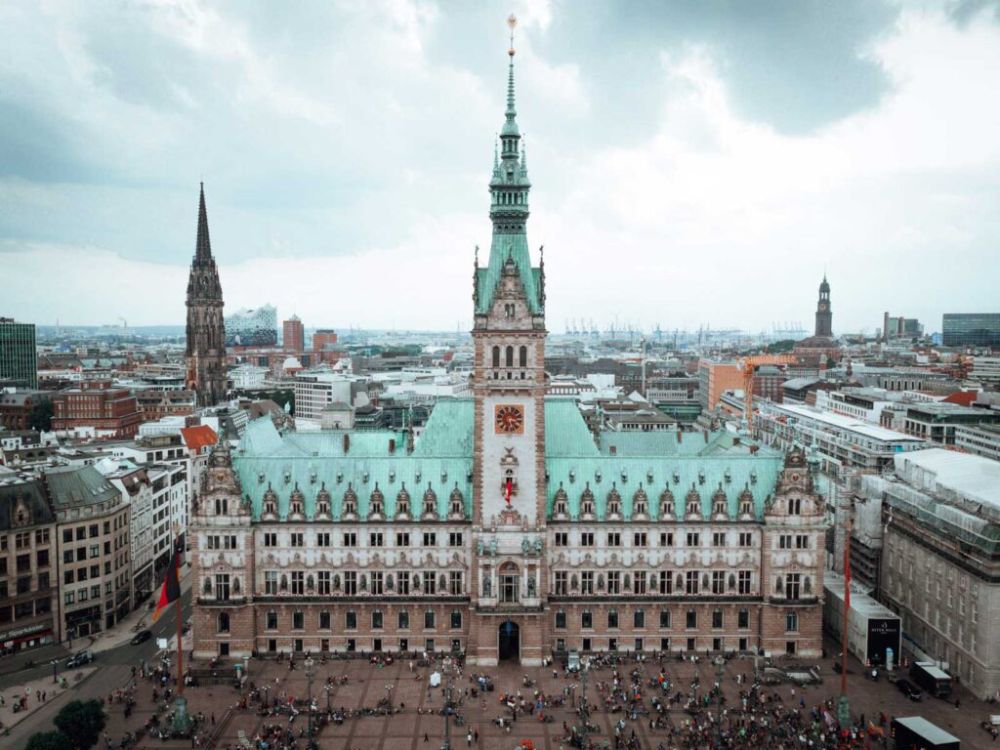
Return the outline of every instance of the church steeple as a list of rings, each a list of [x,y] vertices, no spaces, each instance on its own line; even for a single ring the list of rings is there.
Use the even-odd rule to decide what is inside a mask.
[[[196,248],[190,271],[186,302],[187,310],[186,351],[188,368],[187,387],[196,391],[199,405],[214,405],[224,398],[226,391],[225,340],[223,309],[224,304],[217,266],[211,251],[203,182],[200,190]]]
[[[830,299],[830,287],[825,272],[819,288],[819,293],[816,316],[815,335],[817,337],[832,338],[832,311]]]

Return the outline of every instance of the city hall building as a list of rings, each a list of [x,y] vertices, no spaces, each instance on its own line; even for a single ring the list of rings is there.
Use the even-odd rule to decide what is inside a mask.
[[[194,650],[196,658],[291,652],[460,650],[472,664],[491,665],[507,659],[534,666],[556,650],[755,651],[816,657],[821,649],[823,511],[803,452],[784,454],[728,432],[609,432],[594,438],[572,398],[547,396],[544,261],[533,267],[526,237],[530,185],[515,113],[513,53],[511,49],[506,114],[490,181],[492,242],[487,266],[475,265],[473,286],[475,363],[470,398],[439,401],[419,439],[409,431],[356,431],[278,432],[268,418],[251,422],[237,448],[216,447],[191,519],[194,574]]]

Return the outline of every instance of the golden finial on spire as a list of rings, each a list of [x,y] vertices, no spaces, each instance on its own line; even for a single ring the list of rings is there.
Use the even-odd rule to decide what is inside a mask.
[[[517,24],[516,15],[512,14],[507,18],[507,24],[510,30],[510,45],[508,53],[512,58],[515,54],[514,43],[514,30]]]

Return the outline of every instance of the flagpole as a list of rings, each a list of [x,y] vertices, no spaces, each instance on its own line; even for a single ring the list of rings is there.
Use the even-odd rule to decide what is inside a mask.
[[[184,685],[183,670],[183,656],[182,639],[183,633],[182,598],[179,594],[177,601],[177,643],[178,687],[178,695],[182,694]],[[175,548],[175,559],[177,564],[176,571],[178,583],[178,590],[180,593],[180,558]]]

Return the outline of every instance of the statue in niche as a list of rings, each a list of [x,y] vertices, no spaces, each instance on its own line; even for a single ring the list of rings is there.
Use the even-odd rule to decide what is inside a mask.
[[[485,546],[484,542],[480,539],[477,543],[477,553],[479,556],[483,556],[485,551]]]
[[[483,595],[486,597],[491,597],[492,595],[491,577],[488,572],[483,575]]]
[[[494,536],[490,541],[490,552],[491,556],[496,556],[498,551],[498,540]]]
[[[522,542],[521,546],[523,554],[529,554],[531,550],[531,544],[530,540],[526,537],[522,538]]]
[[[527,589],[528,597],[532,598],[536,596],[536,588],[535,577],[532,575],[528,577],[527,584]]]
[[[543,541],[541,537],[537,537],[534,541],[534,554],[539,555],[542,553]]]

